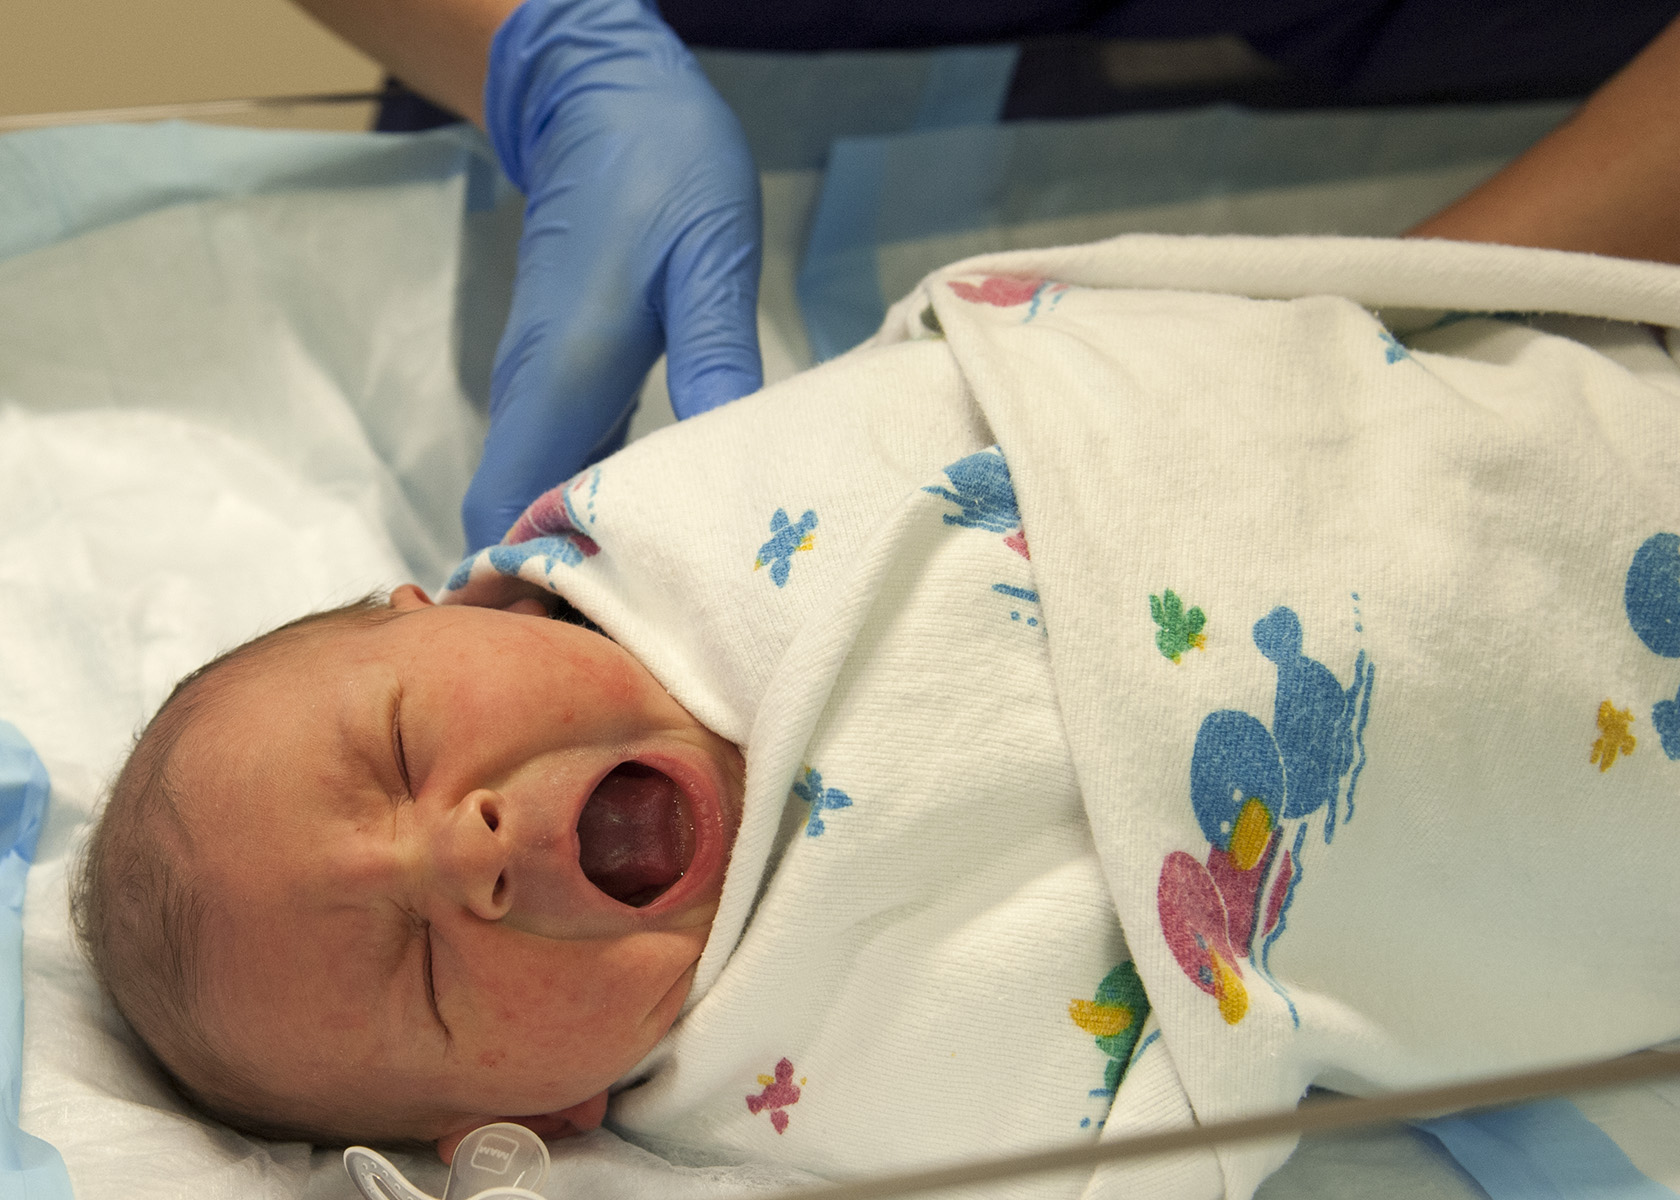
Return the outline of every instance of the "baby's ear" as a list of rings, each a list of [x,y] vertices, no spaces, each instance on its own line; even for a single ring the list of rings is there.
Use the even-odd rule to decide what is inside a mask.
[[[400,585],[390,595],[389,606],[399,612],[407,612],[432,606],[433,602],[424,590],[413,583]]]
[[[527,1127],[546,1141],[586,1133],[599,1127],[604,1118],[609,1095],[604,1091],[595,1097],[563,1110],[546,1114],[504,1118],[504,1120]],[[493,1122],[484,1120],[438,1139],[437,1148],[439,1156],[445,1164],[450,1164],[461,1141],[474,1129]]]

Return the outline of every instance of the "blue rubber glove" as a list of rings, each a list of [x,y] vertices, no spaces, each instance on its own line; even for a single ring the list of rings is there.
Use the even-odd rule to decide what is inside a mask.
[[[622,443],[642,380],[663,347],[668,349],[668,383],[676,415],[685,418],[759,389],[763,380],[755,326],[761,232],[757,174],[739,124],[675,34],[644,0],[528,0],[501,26],[492,43],[485,92],[485,122],[501,164],[528,198],[512,307],[492,375],[489,430],[482,460],[463,504],[463,521],[471,550],[498,541],[530,500]]]

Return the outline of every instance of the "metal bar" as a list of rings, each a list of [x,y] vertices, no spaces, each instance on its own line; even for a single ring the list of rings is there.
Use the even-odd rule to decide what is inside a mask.
[[[1226,1144],[1322,1132],[1436,1116],[1467,1109],[1496,1107],[1571,1092],[1601,1089],[1680,1075],[1680,1053],[1654,1050],[1612,1060],[1372,1097],[1309,1101],[1292,1110],[1132,1137],[1106,1143],[1086,1144],[943,1167],[918,1170],[867,1180],[782,1193],[767,1200],[882,1200],[886,1197],[991,1182],[1056,1171],[1093,1168],[1099,1165]]]
[[[292,107],[325,106],[376,102],[386,98],[388,91],[379,91],[288,95],[187,102],[53,113],[0,116],[0,133],[29,129],[113,122],[137,122],[225,115]]]

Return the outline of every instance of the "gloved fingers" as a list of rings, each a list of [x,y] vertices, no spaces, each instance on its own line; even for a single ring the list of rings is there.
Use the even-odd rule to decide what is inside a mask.
[[[470,550],[498,541],[532,499],[621,445],[643,380],[661,348],[657,323],[643,305],[615,303],[607,294],[599,305],[554,303],[552,297],[520,295],[517,289],[514,310],[521,320],[510,320],[492,379],[491,422],[481,462],[463,503],[463,522]],[[520,312],[541,305],[536,317]]]
[[[757,391],[763,384],[756,315],[761,254],[756,204],[751,213],[731,212],[691,227],[673,250],[665,275],[664,308],[668,385],[675,414],[684,419]]]
[[[635,411],[634,397],[630,397],[615,425],[602,437],[600,452],[577,461],[577,468],[551,474],[545,469],[559,457],[541,454],[535,446],[529,446],[530,454],[518,456],[526,460],[503,463],[496,461],[492,447],[495,431],[486,439],[485,455],[468,488],[462,504],[462,520],[469,554],[499,542],[533,500],[543,492],[568,478],[589,461],[612,452],[622,445]],[[513,486],[514,481],[521,478],[527,481],[522,486]],[[548,479],[547,483],[532,483],[536,479]]]
[[[762,376],[755,321],[761,238],[757,174],[738,122],[649,0],[524,0],[493,41],[485,90],[486,123],[502,163],[529,199],[514,299],[492,380],[491,424],[482,461],[463,506],[463,520],[474,548],[499,539],[530,501],[621,442],[642,379],[664,342],[670,343],[670,389],[676,414],[685,417],[758,389]]]

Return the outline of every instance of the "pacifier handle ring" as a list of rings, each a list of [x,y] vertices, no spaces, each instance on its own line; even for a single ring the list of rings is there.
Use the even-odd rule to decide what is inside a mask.
[[[415,1187],[394,1164],[374,1150],[363,1146],[346,1147],[343,1157],[345,1169],[365,1200],[437,1200]]]

